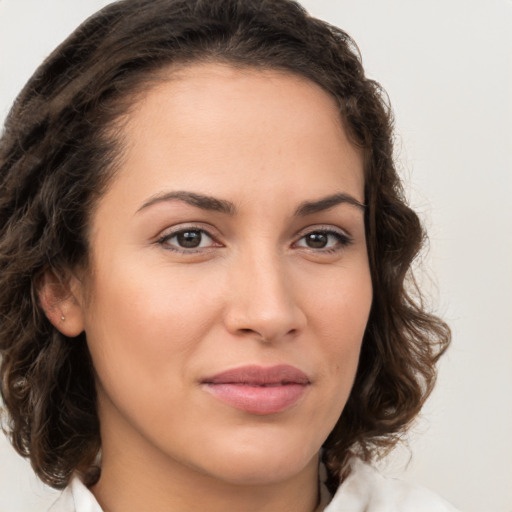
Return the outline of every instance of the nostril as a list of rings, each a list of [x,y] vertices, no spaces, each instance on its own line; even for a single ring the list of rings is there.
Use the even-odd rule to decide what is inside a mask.
[[[272,343],[276,337],[273,335],[267,336],[260,332],[254,329],[246,328],[240,328],[237,333],[244,335],[250,335],[257,338],[260,341],[264,343]],[[285,334],[288,336],[294,336],[298,333],[298,329],[291,329]]]

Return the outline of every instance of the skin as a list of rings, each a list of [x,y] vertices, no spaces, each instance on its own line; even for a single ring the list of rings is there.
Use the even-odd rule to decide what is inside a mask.
[[[209,63],[193,65],[172,73],[138,100],[121,128],[125,148],[121,168],[93,214],[91,227],[92,271],[82,281],[71,280],[66,298],[59,297],[53,276],[47,275],[40,298],[49,318],[68,336],[85,330],[96,373],[102,440],[102,477],[92,490],[105,511],[279,511],[310,512],[317,506],[318,452],[345,406],[356,372],[360,349],[373,295],[365,239],[363,209],[354,203],[364,201],[363,161],[360,152],[349,143],[334,101],[321,87],[295,75]],[[291,406],[275,414],[254,414],[226,404],[205,389],[204,377],[249,364],[267,367],[283,363],[300,369],[310,380],[303,395]],[[230,212],[205,209],[169,194],[186,191],[230,202]],[[198,248],[182,248],[175,232],[186,229],[202,240]],[[313,203],[336,194],[352,200],[318,205],[296,213],[306,202]]]

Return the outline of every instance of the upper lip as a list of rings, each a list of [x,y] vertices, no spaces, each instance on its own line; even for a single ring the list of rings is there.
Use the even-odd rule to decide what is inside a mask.
[[[302,371],[295,367],[283,364],[269,367],[265,367],[257,365],[251,365],[243,366],[227,370],[206,378],[202,380],[202,383],[209,384],[231,384],[260,386],[271,385],[276,385],[297,384],[306,385],[310,383],[308,376]]]

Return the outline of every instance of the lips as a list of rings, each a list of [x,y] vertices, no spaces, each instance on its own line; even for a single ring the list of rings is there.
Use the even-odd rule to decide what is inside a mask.
[[[284,411],[297,403],[305,393],[310,383],[308,376],[300,370],[292,366],[286,365],[281,365],[266,367],[251,365],[228,370],[202,380],[203,385],[206,391],[225,403],[248,413],[260,415],[276,414]]]

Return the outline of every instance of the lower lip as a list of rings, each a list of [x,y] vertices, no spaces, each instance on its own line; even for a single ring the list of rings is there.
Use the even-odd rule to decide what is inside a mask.
[[[226,403],[236,408],[249,413],[261,415],[275,414],[284,411],[297,403],[306,391],[307,385],[299,384],[289,384],[273,386],[254,386],[243,384],[227,384],[206,384],[206,389],[217,398]]]

